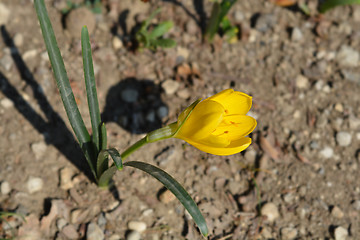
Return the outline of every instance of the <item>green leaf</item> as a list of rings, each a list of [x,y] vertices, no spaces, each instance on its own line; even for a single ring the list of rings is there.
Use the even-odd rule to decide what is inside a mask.
[[[360,0],[327,0],[320,4],[319,11],[322,13],[324,13],[332,8],[342,5],[356,4],[360,4]]]
[[[114,163],[118,170],[122,170],[123,168],[123,164],[122,159],[120,154],[115,148],[111,148],[106,150],[110,155],[114,162]]]
[[[161,9],[162,8],[158,8],[153,12],[152,12],[150,16],[144,21],[140,30],[140,31],[144,30],[142,31],[146,31],[146,30],[148,27],[153,18],[159,13],[160,13]]]
[[[211,14],[210,19],[207,25],[205,33],[205,38],[209,41],[211,42],[213,39],[218,30],[220,21],[220,14],[221,12],[220,5],[218,2],[214,2]]]
[[[108,160],[109,154],[113,160],[114,164],[118,170],[122,170],[123,168],[123,164],[122,159],[120,153],[114,148],[110,148],[112,149],[107,149],[100,151],[100,152],[97,159],[97,176],[100,178],[103,173],[109,168],[108,165]]]
[[[94,73],[92,57],[90,40],[88,31],[86,26],[83,26],[81,33],[81,42],[83,62],[84,75],[87,95],[88,104],[92,127],[93,137],[92,135],[92,140],[95,146],[96,152],[95,154],[100,151],[100,132],[101,120],[99,107],[97,95],[96,85]]]
[[[103,174],[99,177],[98,186],[102,188],[108,188],[109,183],[114,174],[116,173],[117,169],[115,166],[113,166],[107,169],[107,170],[103,172]]]
[[[109,168],[108,163],[108,158],[109,154],[107,150],[103,150],[99,152],[97,159],[97,175],[99,179],[103,173]]]
[[[105,150],[107,147],[107,133],[105,123],[102,123],[101,125],[100,132],[101,130],[100,139],[100,146],[101,146],[100,150]]]
[[[195,222],[198,226],[203,236],[207,237],[208,233],[208,229],[205,220],[193,199],[191,197],[181,185],[173,178],[167,173],[159,168],[149,164],[142,162],[134,161],[124,163],[125,166],[130,166],[141,170],[149,174],[158,180],[168,189],[174,194],[193,218]]]
[[[149,36],[151,39],[155,39],[163,35],[170,30],[173,26],[173,22],[171,21],[164,21],[156,26],[151,32]]]
[[[158,46],[164,48],[171,48],[176,46],[176,42],[172,39],[158,39],[152,40],[152,39],[150,40],[152,45]]]
[[[73,130],[79,142],[81,148],[84,152],[86,158],[93,174],[96,178],[96,174],[94,166],[95,161],[96,161],[94,153],[93,146],[90,144],[91,140],[90,136],[85,126],[74,97],[66,71],[63,60],[60,53],[52,26],[43,0],[35,0],[34,3],[37,14],[42,32],[44,40],[52,67],[54,72],[55,79],[60,93],[61,98],[69,120]]]
[[[237,0],[224,0],[221,2],[220,9],[219,22],[225,17],[230,9]]]

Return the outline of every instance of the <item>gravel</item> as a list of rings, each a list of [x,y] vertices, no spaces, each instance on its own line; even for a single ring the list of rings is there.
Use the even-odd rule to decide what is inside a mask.
[[[352,135],[350,133],[343,131],[336,133],[336,141],[339,146],[346,147],[350,145],[352,141]]]
[[[277,206],[273,203],[269,202],[264,205],[263,206],[261,209],[261,213],[262,215],[267,217],[267,221],[272,222],[276,220],[280,215]]]

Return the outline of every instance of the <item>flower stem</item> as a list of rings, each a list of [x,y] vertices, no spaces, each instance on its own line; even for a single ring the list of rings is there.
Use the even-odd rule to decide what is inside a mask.
[[[123,160],[128,157],[128,156],[139,148],[147,144],[148,143],[147,138],[147,137],[146,135],[145,137],[141,139],[132,145],[121,154],[121,156],[122,160]]]

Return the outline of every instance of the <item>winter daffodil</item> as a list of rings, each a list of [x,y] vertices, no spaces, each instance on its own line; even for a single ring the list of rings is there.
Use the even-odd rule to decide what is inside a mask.
[[[246,115],[250,109],[252,104],[252,98],[244,93],[236,91],[232,89],[227,89],[202,101],[199,100],[195,102],[181,113],[177,122],[171,124],[163,128],[153,131],[147,135],[147,141],[152,142],[171,137],[178,138],[184,140],[195,147],[205,152],[217,155],[231,155],[245,150],[251,143],[251,138],[245,137],[255,129],[257,123],[255,119]]]

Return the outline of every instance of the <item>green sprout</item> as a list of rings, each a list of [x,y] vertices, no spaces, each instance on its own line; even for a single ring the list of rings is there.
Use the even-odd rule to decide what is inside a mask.
[[[13,216],[18,217],[22,219],[22,221],[26,222],[25,218],[20,214],[9,212],[0,211],[0,223],[3,222],[8,225],[11,231],[11,234],[14,236],[15,236],[15,231],[14,229],[9,222],[4,218],[9,217]],[[14,237],[13,237],[9,238],[5,238],[8,239],[14,239]],[[3,240],[1,237],[0,240]]]
[[[322,13],[324,13],[329,10],[335,7],[342,5],[359,4],[360,4],[360,0],[324,0],[319,6],[319,11]]]
[[[96,88],[89,34],[86,26],[83,27],[81,33],[81,41],[84,75],[93,136],[90,135],[85,125],[76,103],[75,99],[64,64],[48,14],[43,0],[35,0],[34,3],[46,47],[54,74],[56,83],[66,112],[70,123],[73,130],[90,168],[95,181],[100,188],[108,188],[112,178],[115,173],[127,166],[139,169],[149,174],[158,180],[168,189],[174,194],[193,218],[203,236],[208,236],[208,229],[205,220],[193,199],[179,183],[168,174],[159,168],[144,162],[134,161],[123,162],[131,153],[150,142],[147,136],[131,146],[121,154],[115,148],[107,149],[107,135],[105,125],[101,120]],[[166,32],[169,28],[169,24],[161,24],[152,31],[150,39],[154,39]],[[148,23],[145,23],[146,29],[151,19],[148,19]],[[191,114],[192,109],[187,113]],[[111,158],[113,163],[110,163]]]
[[[97,14],[101,14],[102,12],[102,7],[101,0],[85,0],[85,2],[83,3],[75,3],[70,0],[67,0],[66,4],[67,4],[66,8],[65,8],[60,11],[64,14],[68,14],[71,10],[84,6],[85,6],[90,9],[93,13]]]
[[[157,25],[151,30],[149,28],[152,20],[161,10],[162,9],[158,8],[143,22],[139,30],[136,32],[135,37],[141,48],[147,48],[152,50],[156,50],[158,46],[159,47],[166,48],[171,48],[176,46],[176,42],[172,39],[167,38],[163,38],[163,35],[169,31],[173,26],[173,22],[171,21],[166,21],[162,22]]]
[[[212,42],[213,38],[220,28],[224,36],[226,36],[226,40],[230,43],[236,42],[237,40],[237,35],[239,30],[235,25],[234,27],[226,16],[230,9],[237,0],[222,0],[220,4],[217,0],[214,2],[210,18],[205,31],[205,36],[204,36],[207,41]]]

